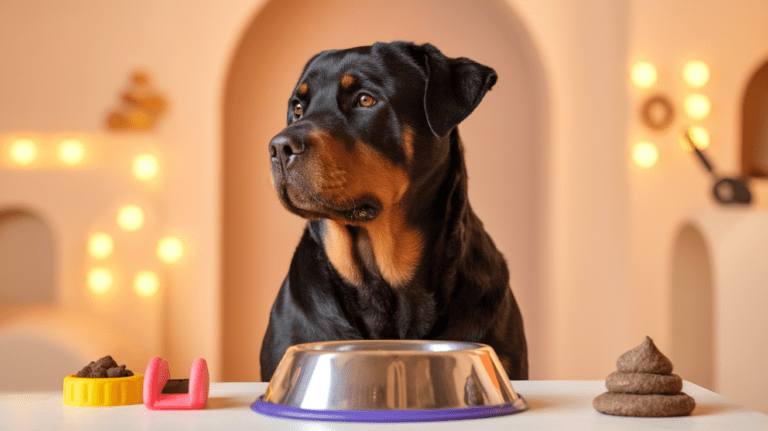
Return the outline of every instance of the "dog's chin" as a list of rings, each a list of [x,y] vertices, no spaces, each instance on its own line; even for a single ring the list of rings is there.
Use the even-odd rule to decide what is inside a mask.
[[[382,213],[382,206],[378,199],[371,197],[364,197],[354,200],[352,204],[340,204],[328,201],[325,197],[307,194],[302,190],[289,184],[278,190],[278,195],[283,206],[291,212],[303,218],[316,220],[323,219],[328,219],[351,223],[366,223],[375,220]]]

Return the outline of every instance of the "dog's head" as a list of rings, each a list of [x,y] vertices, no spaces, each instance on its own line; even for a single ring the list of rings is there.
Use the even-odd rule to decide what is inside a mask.
[[[449,149],[447,135],[473,111],[498,78],[492,69],[465,58],[448,58],[432,45],[395,42],[342,50],[321,52],[308,62],[289,100],[287,127],[269,142],[273,184],[283,205],[292,212],[306,218],[338,220],[348,224],[364,224],[374,220],[389,208],[400,203],[418,179],[445,162]]]

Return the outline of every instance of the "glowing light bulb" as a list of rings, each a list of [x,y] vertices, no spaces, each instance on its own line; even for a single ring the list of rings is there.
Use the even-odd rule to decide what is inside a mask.
[[[113,276],[111,270],[101,267],[95,267],[90,270],[87,275],[87,284],[90,291],[95,294],[102,294],[107,292],[113,286]]]
[[[133,164],[133,173],[136,178],[142,180],[148,180],[154,178],[157,174],[159,170],[159,162],[155,156],[144,154],[145,155],[140,155],[135,158]]]
[[[150,297],[154,295],[158,292],[160,285],[160,281],[158,275],[151,271],[140,271],[135,275],[134,282],[134,292],[141,297]]]
[[[74,139],[66,139],[59,144],[59,156],[62,162],[70,166],[74,166],[82,162],[84,158],[85,150],[81,141]]]
[[[693,88],[699,88],[705,85],[709,80],[710,75],[709,68],[703,61],[690,61],[684,66],[683,75],[684,80],[687,85]]]
[[[696,120],[701,120],[709,115],[711,108],[711,104],[708,98],[701,94],[692,94],[684,99],[684,110],[689,117]]]
[[[142,227],[144,223],[144,212],[140,207],[133,205],[128,205],[120,208],[118,215],[118,223],[121,228],[130,231],[134,231]]]
[[[649,88],[655,84],[657,80],[657,71],[655,66],[648,62],[638,62],[632,67],[631,74],[631,79],[634,84],[635,85],[640,88]]]
[[[37,156],[37,147],[34,141],[30,139],[17,139],[11,144],[10,151],[10,156],[13,161],[19,165],[25,166],[31,164]]]
[[[710,137],[709,133],[705,128],[698,126],[693,126],[688,129],[688,132],[695,145],[702,150],[708,148],[710,144]],[[681,136],[679,143],[682,148],[687,151],[693,151],[685,136]]]
[[[643,141],[636,144],[633,148],[632,153],[632,157],[636,165],[645,169],[652,167],[657,163],[659,155],[658,150],[654,144],[646,141]]]
[[[95,259],[104,259],[111,255],[114,249],[114,242],[111,236],[105,233],[95,233],[89,238],[88,245],[88,254]]]
[[[159,241],[156,252],[159,259],[166,263],[174,263],[180,260],[183,254],[183,244],[177,237],[165,237]]]

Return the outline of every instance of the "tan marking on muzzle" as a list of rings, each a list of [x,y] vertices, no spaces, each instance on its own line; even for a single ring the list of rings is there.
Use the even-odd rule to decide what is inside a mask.
[[[360,224],[368,233],[379,273],[392,287],[399,287],[410,281],[415,274],[421,256],[422,246],[421,232],[407,224],[402,200],[410,185],[407,174],[402,168],[395,165],[369,146],[362,144],[357,147],[360,154],[358,175],[360,186],[364,191],[377,197],[383,205],[382,213],[373,221]]]
[[[307,174],[310,183],[321,199],[336,207],[354,207],[356,199],[369,195],[375,196],[383,205],[382,213],[372,222],[351,222],[347,220],[329,220],[324,240],[327,254],[334,268],[350,283],[357,285],[362,284],[362,272],[354,258],[354,245],[345,224],[358,226],[366,230],[374,256],[376,270],[393,287],[401,287],[413,278],[419,263],[423,246],[420,232],[407,224],[402,201],[410,185],[407,174],[403,168],[394,164],[370,146],[360,142],[355,144],[351,152],[344,143],[333,139],[329,133],[321,129],[314,129],[306,135],[315,153]]]

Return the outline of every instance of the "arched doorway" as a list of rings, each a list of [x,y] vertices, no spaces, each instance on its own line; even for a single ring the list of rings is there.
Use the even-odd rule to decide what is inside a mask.
[[[56,299],[56,276],[54,244],[53,234],[47,224],[37,216],[27,211],[19,209],[9,209],[0,212],[0,282],[0,306],[9,306],[15,308],[44,304],[53,304]]]
[[[272,303],[286,272],[305,222],[282,209],[270,185],[267,142],[284,127],[286,101],[307,59],[321,50],[367,45],[377,41],[406,40],[421,43],[430,42],[452,57],[464,56],[495,68],[500,80],[476,110],[459,128],[465,145],[471,203],[509,263],[512,288],[524,315],[529,345],[532,379],[539,375],[537,365],[546,354],[546,287],[541,284],[544,262],[547,168],[548,92],[541,61],[527,31],[508,5],[498,0],[470,2],[435,0],[413,2],[402,0],[357,1],[353,0],[276,0],[267,4],[253,20],[235,51],[226,84],[224,103],[223,197],[223,379],[239,381],[259,380],[258,355]]]
[[[742,109],[742,174],[748,177],[768,177],[768,123],[766,119],[768,115],[768,62],[765,62],[751,78],[745,91]]]
[[[676,235],[674,246],[672,268],[672,280],[671,303],[672,345],[671,355],[674,361],[676,373],[686,376],[686,379],[704,387],[714,390],[715,356],[715,296],[710,249],[701,231],[693,224],[685,224]]]

